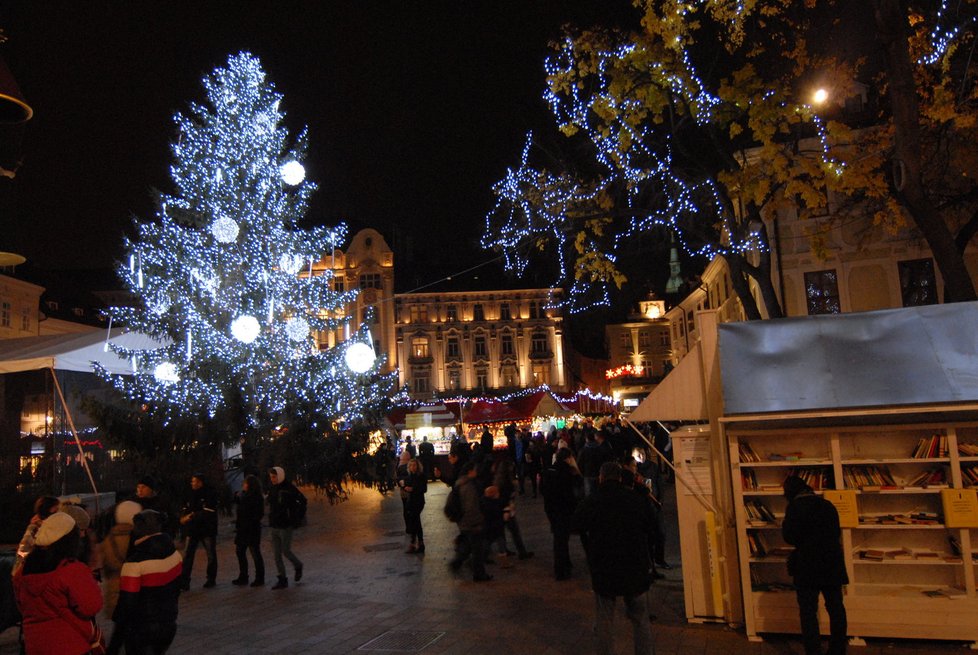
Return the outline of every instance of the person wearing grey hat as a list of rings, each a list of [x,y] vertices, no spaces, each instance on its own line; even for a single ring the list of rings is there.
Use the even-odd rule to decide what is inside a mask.
[[[94,619],[102,607],[102,594],[88,566],[76,559],[79,546],[79,531],[74,519],[67,513],[55,512],[41,523],[34,537],[34,547],[25,559],[22,569],[14,574],[13,581],[16,598],[23,618],[23,635],[27,653],[42,655],[81,655],[90,651],[92,643],[102,636]]]

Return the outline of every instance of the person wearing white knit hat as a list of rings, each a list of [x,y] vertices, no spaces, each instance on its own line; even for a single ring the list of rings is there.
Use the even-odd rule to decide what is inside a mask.
[[[23,638],[28,653],[78,655],[89,652],[92,643],[101,636],[94,619],[102,606],[102,595],[87,565],[76,560],[79,543],[79,531],[74,519],[68,513],[56,512],[42,522],[35,536],[33,549],[24,561],[24,566],[13,578],[14,589],[23,620]]]
[[[112,617],[119,598],[121,572],[127,556],[132,534],[134,516],[143,509],[140,503],[128,500],[117,504],[112,512],[114,523],[99,545],[102,561],[102,589],[106,616]],[[106,651],[110,655],[120,652],[123,642],[121,630],[114,630]]]

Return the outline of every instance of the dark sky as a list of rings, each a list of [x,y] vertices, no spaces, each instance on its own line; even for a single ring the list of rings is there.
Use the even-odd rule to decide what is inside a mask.
[[[243,49],[258,55],[279,93],[291,132],[308,124],[311,138],[308,175],[320,184],[309,217],[319,224],[346,220],[353,231],[372,226],[384,233],[395,252],[399,275],[412,267],[410,286],[493,258],[476,246],[493,199],[490,188],[517,161],[526,130],[552,124],[541,96],[544,85],[543,59],[563,23],[591,24],[630,4],[621,0],[345,1],[146,1],[6,0],[0,8],[0,25],[9,39],[0,49],[35,114],[24,135],[23,164],[15,180],[0,179],[0,250],[23,254],[36,266],[51,268],[105,267],[122,256],[121,237],[131,226],[130,215],[151,218],[151,188],[168,188],[169,143],[175,134],[173,114],[204,98],[200,79]]]

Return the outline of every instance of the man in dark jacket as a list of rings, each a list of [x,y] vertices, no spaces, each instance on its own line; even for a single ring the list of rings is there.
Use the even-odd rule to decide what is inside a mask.
[[[146,653],[162,654],[166,651],[175,637],[182,566],[180,554],[176,551],[171,537],[163,531],[163,516],[154,510],[143,510],[133,517],[132,543],[121,570],[119,599],[112,618],[118,630],[122,631],[127,655],[139,655]]]
[[[303,564],[291,549],[293,531],[298,525],[298,518],[295,514],[300,492],[290,481],[286,480],[284,468],[272,467],[269,471],[271,486],[268,493],[269,512],[268,517],[278,579],[272,590],[288,588],[288,581],[283,556],[291,562],[294,568],[294,580],[299,583],[303,574]]]
[[[455,557],[450,563],[450,567],[456,571],[460,569],[465,560],[471,556],[474,582],[491,581],[493,576],[486,574],[485,567],[487,552],[487,545],[485,533],[486,523],[482,508],[483,488],[478,479],[478,470],[475,462],[469,461],[462,466],[458,478],[454,484],[459,494],[463,511],[462,516],[458,522],[460,537],[457,543],[458,547]]]
[[[788,476],[782,485],[788,504],[782,526],[782,534],[785,542],[796,547],[788,558],[788,569],[794,580],[799,610],[802,635],[806,655],[819,655],[821,651],[817,611],[819,593],[823,596],[830,623],[830,637],[828,655],[842,655],[846,652],[847,634],[847,619],[843,601],[842,586],[849,583],[840,541],[841,533],[838,512],[832,504],[818,495],[799,476]]]
[[[598,490],[581,503],[574,515],[574,527],[580,531],[587,555],[596,602],[597,617],[595,627],[596,652],[600,655],[614,652],[612,628],[616,596],[623,596],[627,615],[633,627],[635,655],[650,655],[653,651],[646,594],[652,579],[652,564],[649,545],[653,530],[653,518],[650,503],[622,484],[622,470],[617,462],[605,462],[600,469]]]
[[[187,531],[188,541],[183,569],[182,582],[182,589],[188,591],[197,547],[203,545],[207,558],[206,581],[203,588],[211,588],[216,585],[217,565],[216,540],[218,523],[217,512],[218,496],[207,484],[202,473],[196,473],[191,478],[191,486],[192,492],[190,500],[185,506],[180,521]]]
[[[562,448],[557,451],[554,465],[543,472],[542,491],[544,499],[544,508],[550,524],[553,536],[554,568],[555,579],[559,581],[570,579],[572,566],[569,551],[569,544],[573,516],[583,492],[582,478],[570,448]]]

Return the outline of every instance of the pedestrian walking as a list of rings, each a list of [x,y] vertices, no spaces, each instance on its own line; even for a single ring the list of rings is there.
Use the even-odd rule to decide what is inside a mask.
[[[834,505],[816,494],[801,477],[790,475],[783,482],[783,491],[788,504],[782,526],[782,534],[785,542],[796,547],[788,559],[788,572],[793,577],[799,610],[802,637],[806,655],[819,655],[821,651],[818,615],[819,594],[823,597],[830,624],[829,655],[845,655],[847,642],[847,618],[843,600],[842,586],[849,583],[841,542],[841,531],[838,513]]]
[[[288,559],[294,568],[294,581],[299,582],[303,575],[303,563],[292,551],[293,530],[301,524],[302,517],[299,513],[304,513],[305,499],[297,488],[287,479],[283,467],[273,467],[268,471],[271,484],[268,495],[269,512],[268,516],[275,563],[277,571],[277,583],[272,587],[273,591],[288,588],[288,579],[283,558]]]
[[[249,567],[246,555],[250,552],[254,564],[255,576],[250,587],[260,587],[264,585],[265,570],[263,557],[261,551],[261,521],[264,515],[264,501],[259,480],[256,475],[247,475],[243,482],[242,491],[236,500],[235,539],[235,551],[239,568],[239,576],[231,582],[237,586],[249,585]]]
[[[113,615],[117,628],[123,635],[126,655],[161,655],[167,651],[176,634],[180,588],[183,568],[181,558],[170,535],[164,532],[164,515],[153,510],[143,510],[133,517],[132,543],[121,572],[119,600]]]
[[[216,580],[218,564],[216,548],[217,529],[218,525],[217,510],[218,500],[217,495],[205,480],[203,474],[197,473],[191,477],[191,496],[182,513],[180,522],[186,530],[188,537],[181,584],[183,590],[189,590],[192,571],[198,546],[203,546],[207,559],[205,588],[213,588],[216,584]]]
[[[451,570],[458,571],[466,560],[470,558],[473,571],[473,581],[479,582],[492,580],[492,576],[488,575],[485,570],[487,547],[484,531],[485,521],[481,504],[483,490],[477,479],[477,469],[475,461],[468,461],[462,467],[454,487],[458,490],[462,507],[462,515],[458,522],[460,537],[457,542],[458,548],[455,557],[450,563]]]
[[[632,625],[635,655],[651,655],[653,650],[646,593],[652,581],[652,561],[649,547],[654,531],[652,511],[649,501],[622,484],[622,469],[616,461],[602,463],[595,492],[581,503],[574,514],[574,527],[580,531],[586,554],[596,603],[595,652],[599,655],[614,653],[613,638],[613,622],[616,600],[619,595],[623,598],[627,616]]]
[[[134,517],[143,509],[139,503],[132,501],[121,501],[110,511],[113,523],[98,546],[101,553],[102,569],[102,590],[105,615],[111,618],[114,614],[120,592],[120,581],[122,569],[127,557],[132,536]],[[118,655],[123,645],[122,631],[116,626],[106,649],[106,655]]]
[[[545,470],[541,482],[544,507],[553,535],[554,573],[556,581],[570,580],[572,568],[569,551],[569,543],[574,513],[583,494],[583,481],[572,452],[567,447],[557,451],[554,465]]]

